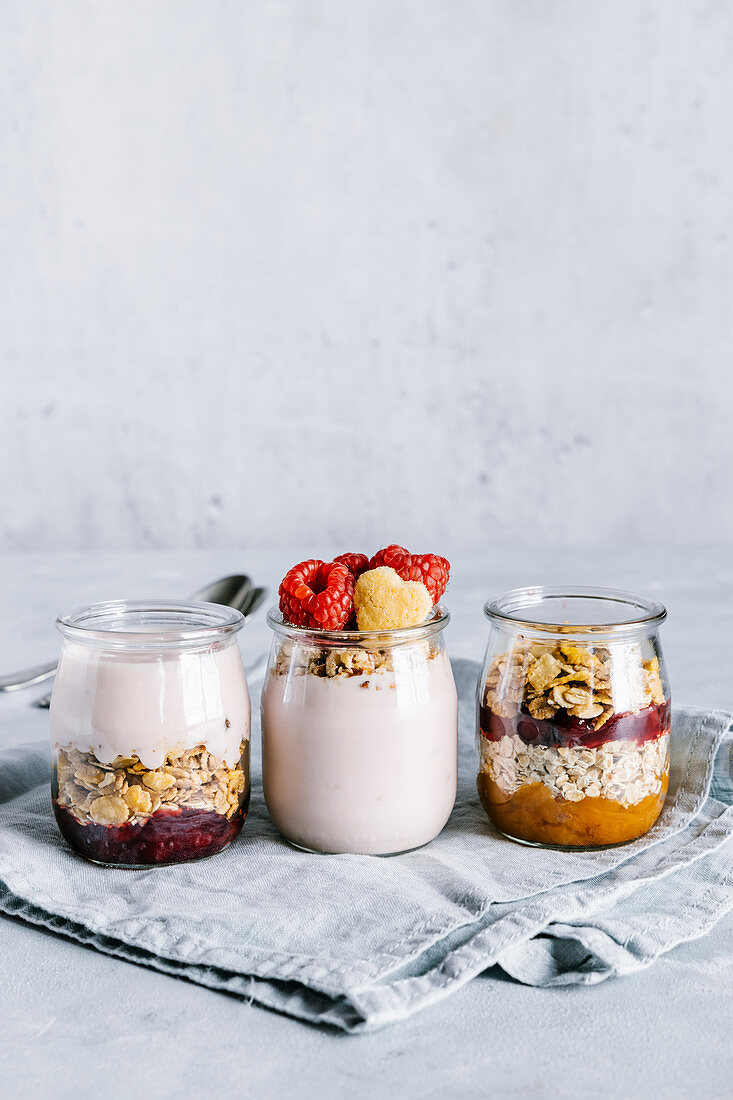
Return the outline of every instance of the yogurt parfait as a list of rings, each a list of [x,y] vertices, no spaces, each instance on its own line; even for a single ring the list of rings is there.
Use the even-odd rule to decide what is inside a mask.
[[[478,793],[489,818],[504,835],[531,845],[561,848],[600,848],[626,843],[647,833],[663,809],[669,781],[671,726],[670,693],[658,631],[667,614],[661,604],[630,593],[607,589],[534,587],[510,591],[484,607],[492,628],[478,694]]]
[[[389,855],[418,847],[435,838],[449,818],[455,800],[457,776],[457,695],[442,633],[450,617],[439,602],[450,574],[447,561],[434,555],[414,556],[394,545],[370,558],[350,553],[330,562],[311,560],[293,567],[280,586],[280,607],[267,616],[274,636],[262,697],[263,785],[268,810],[279,831],[292,843],[309,851]]]
[[[80,609],[56,621],[64,639],[50,710],[53,761],[52,792],[54,811],[61,832],[74,851],[96,862],[116,866],[139,867],[198,859],[222,851],[241,830],[249,800],[250,702],[236,634],[245,621],[239,612],[215,605],[118,601]]]

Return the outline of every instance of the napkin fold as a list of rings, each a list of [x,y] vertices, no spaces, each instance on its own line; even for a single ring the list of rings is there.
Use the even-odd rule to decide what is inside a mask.
[[[252,802],[244,830],[229,850],[205,862],[141,871],[100,868],[72,854],[58,833],[50,806],[48,747],[38,742],[0,752],[0,910],[126,960],[239,996],[311,1022],[356,1032],[391,1024],[437,1001],[495,963],[518,981],[541,986],[596,982],[643,968],[679,943],[701,936],[733,905],[733,792],[730,769],[730,741],[719,751],[732,722],[728,712],[676,707],[673,712],[672,765],[667,806],[648,835],[623,847],[599,852],[557,852],[520,846],[500,836],[486,819],[475,789],[474,694],[480,666],[460,659],[453,664],[459,693],[459,793],[453,816],[441,835],[422,850],[394,857],[308,855],[286,845],[269,821],[262,796],[258,726],[254,721]]]

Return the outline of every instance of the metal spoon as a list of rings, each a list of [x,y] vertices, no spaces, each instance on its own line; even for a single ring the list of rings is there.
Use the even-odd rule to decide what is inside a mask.
[[[245,575],[230,575],[222,578],[206,586],[194,594],[192,600],[198,602],[209,602],[233,607],[242,612],[246,619],[260,605],[266,594],[266,588],[254,588],[251,579]],[[0,678],[0,692],[12,691],[34,685],[50,678],[55,674],[58,661],[55,661],[32,667]]]

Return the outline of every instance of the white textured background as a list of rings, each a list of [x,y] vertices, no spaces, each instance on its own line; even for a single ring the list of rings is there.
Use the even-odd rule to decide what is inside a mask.
[[[334,543],[355,549],[397,539],[424,551],[455,544],[647,542],[733,541],[733,359],[731,346],[733,301],[733,4],[699,0],[536,0],[86,0],[0,0],[0,471],[0,549],[53,549],[226,546],[297,542],[307,550]]]

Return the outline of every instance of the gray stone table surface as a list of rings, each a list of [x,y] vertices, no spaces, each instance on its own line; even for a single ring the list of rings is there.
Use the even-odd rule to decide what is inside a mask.
[[[328,1033],[231,998],[100,954],[9,919],[0,919],[0,1094],[7,1097],[123,1098],[143,1096],[382,1097],[484,1096],[701,1098],[733,1096],[733,919],[724,920],[706,937],[678,948],[642,973],[598,985],[545,990],[521,986],[490,970],[444,1002],[395,1027],[354,1038]],[[674,697],[683,702],[732,707],[730,618],[733,607],[733,559],[728,548],[673,550],[661,546],[584,551],[528,547],[453,553],[453,578],[446,601],[454,612],[448,640],[453,655],[480,658],[488,632],[480,610],[485,598],[511,586],[530,583],[586,583],[631,588],[662,599],[671,614],[663,635]],[[0,672],[48,659],[59,649],[52,618],[73,605],[104,598],[184,595],[219,574],[244,570],[273,588],[295,558],[327,554],[324,547],[307,547],[297,556],[289,549],[128,554],[2,555]],[[29,705],[36,691],[0,698],[0,745],[47,736],[47,715]],[[266,651],[269,642],[262,612],[242,632],[242,650],[247,663]]]

